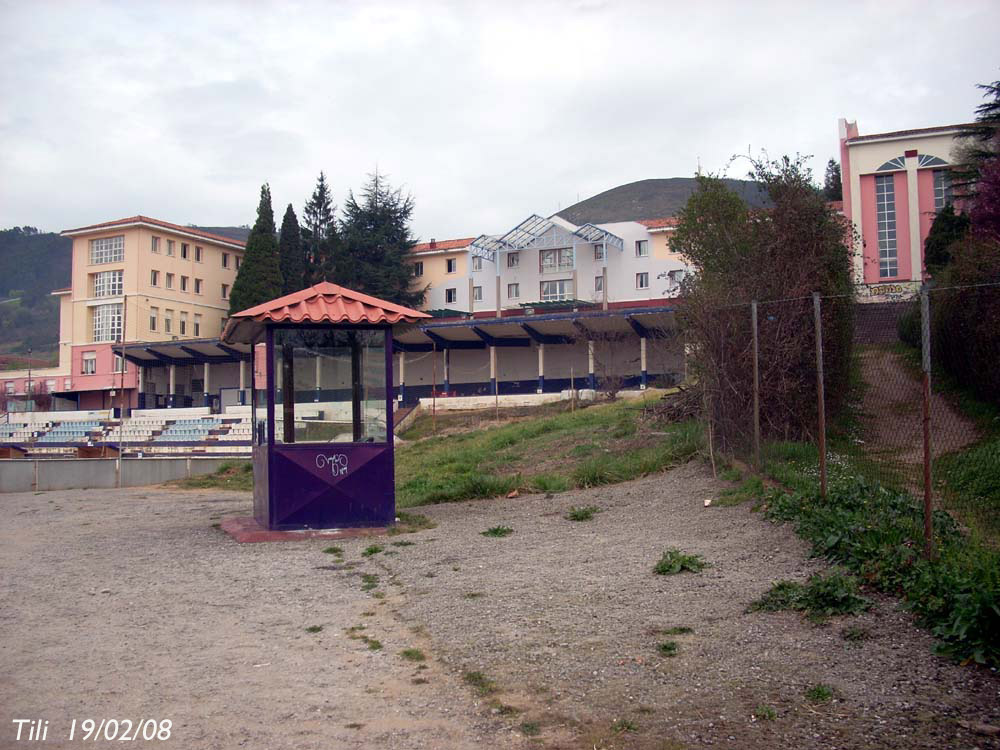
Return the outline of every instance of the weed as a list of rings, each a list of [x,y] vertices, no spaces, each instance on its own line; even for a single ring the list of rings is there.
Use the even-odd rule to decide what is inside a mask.
[[[361,616],[366,617],[370,617],[375,616],[376,612],[372,611],[366,611],[361,613]]]
[[[521,709],[515,707],[493,699],[489,704],[500,716],[514,716],[522,713]]]
[[[520,726],[521,733],[527,736],[538,736],[541,732],[541,728],[539,722],[522,722]]]
[[[480,671],[466,671],[463,675],[463,681],[474,688],[479,694],[483,696],[489,695],[497,691],[497,685]]]
[[[570,481],[565,477],[553,474],[539,474],[530,478],[529,483],[531,487],[539,492],[550,493],[564,492],[570,488]]]
[[[774,721],[777,717],[777,712],[773,707],[763,704],[754,709],[753,715],[757,720],[768,721]]]
[[[740,504],[749,500],[760,498],[763,494],[765,489],[762,480],[758,477],[752,477],[742,482],[738,487],[724,490],[713,503],[713,505],[720,506],[732,506]]]
[[[365,636],[361,636],[361,640],[366,644],[369,650],[375,651],[383,649],[383,644],[379,640]]]
[[[306,633],[320,633],[323,629],[323,625],[314,625],[305,628]]]
[[[734,482],[740,481],[742,478],[742,473],[737,469],[733,467],[730,467],[719,473],[719,478],[725,481]]]
[[[849,642],[862,642],[872,639],[872,634],[868,629],[857,625],[851,625],[841,630],[840,634],[843,639]]]
[[[481,592],[469,592],[462,595],[462,598],[472,600],[481,598],[485,596],[485,594]]]
[[[436,528],[437,524],[424,515],[409,513],[398,511],[396,515],[396,524],[388,529],[388,535],[393,536],[417,532]]]
[[[419,677],[411,680],[411,684],[418,685],[428,684],[429,680],[427,678]]]
[[[510,527],[501,525],[490,528],[480,533],[484,536],[500,538],[510,535],[514,530]]]
[[[362,582],[361,591],[369,591],[377,587],[379,583],[379,576],[376,574],[364,573],[361,577]]]
[[[565,517],[567,520],[574,521],[587,521],[592,519],[596,513],[600,512],[601,508],[592,505],[582,507],[572,506]]]
[[[694,633],[693,628],[686,626],[675,626],[658,631],[663,635],[684,635]]]
[[[358,730],[364,727],[364,723],[353,722],[352,723],[344,724],[345,728]]]
[[[363,557],[370,557],[376,554],[383,552],[384,548],[378,545],[370,545],[364,549],[361,553]]]
[[[332,554],[338,556],[343,556],[343,549],[338,546],[332,546],[326,548],[322,550],[323,553],[328,554]]]
[[[834,695],[834,691],[830,686],[823,684],[817,684],[812,686],[805,691],[805,697],[810,701],[814,703],[824,703],[830,701]]]
[[[659,643],[656,649],[661,656],[670,657],[676,656],[679,650],[678,644],[674,641],[668,641]]]
[[[628,719],[618,719],[612,723],[611,729],[616,733],[634,733],[638,731],[638,725],[634,722]]]
[[[684,571],[699,572],[709,565],[698,555],[692,555],[686,554],[675,548],[669,548],[663,554],[653,570],[657,575],[670,575],[679,573]]]
[[[422,662],[426,660],[426,656],[420,649],[414,648],[408,648],[401,651],[400,655],[403,659],[414,662]]]
[[[788,610],[801,611],[814,621],[822,621],[835,615],[854,615],[871,608],[871,601],[860,595],[857,578],[840,570],[834,569],[825,574],[816,574],[810,577],[804,585],[786,580],[777,583],[759,600],[751,604],[747,611],[771,611]]]
[[[416,543],[409,541],[405,540],[396,541],[391,543],[393,547],[401,547],[412,546]]]

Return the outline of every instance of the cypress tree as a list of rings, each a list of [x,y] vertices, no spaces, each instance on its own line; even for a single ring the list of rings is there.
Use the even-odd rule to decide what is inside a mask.
[[[298,291],[306,286],[305,277],[305,261],[299,223],[292,204],[288,204],[281,226],[279,241],[279,252],[280,268],[283,280],[283,295]]]
[[[827,201],[838,201],[843,199],[842,190],[842,181],[840,164],[831,158],[826,167],[823,190],[822,190],[824,197]]]
[[[414,306],[423,303],[424,291],[411,289],[412,267],[408,261],[410,251],[415,243],[410,231],[409,222],[414,206],[411,195],[403,196],[400,189],[394,189],[377,171],[370,179],[363,191],[360,202],[350,193],[345,205],[335,254],[336,282],[349,288],[403,305]]]
[[[247,240],[243,259],[230,295],[230,314],[235,313],[281,296],[282,292],[282,281],[269,184],[262,185],[256,221]]]
[[[337,242],[335,218],[336,207],[332,202],[329,189],[323,172],[320,172],[313,194],[305,206],[303,212],[303,223],[301,231],[303,240],[305,261],[305,281],[310,284],[332,279],[333,273],[333,259]]]
[[[953,245],[963,238],[967,233],[970,222],[968,217],[963,214],[956,214],[952,205],[948,203],[935,217],[925,241],[925,266],[930,273],[936,274],[949,264],[951,260]]]

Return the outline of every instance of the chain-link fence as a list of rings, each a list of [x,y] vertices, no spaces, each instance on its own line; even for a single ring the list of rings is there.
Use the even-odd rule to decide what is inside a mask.
[[[848,297],[797,298],[732,306],[713,311],[719,339],[704,343],[699,352],[710,443],[716,453],[744,459],[758,468],[805,445],[815,449],[817,474],[825,493],[827,474],[862,475],[887,487],[905,491],[924,502],[928,521],[934,509],[947,511],[962,525],[994,546],[1000,542],[1000,283],[971,286],[932,288],[885,302],[859,303]]]

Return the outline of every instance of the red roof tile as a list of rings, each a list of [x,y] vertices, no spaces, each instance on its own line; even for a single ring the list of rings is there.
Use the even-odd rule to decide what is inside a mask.
[[[107,229],[135,224],[146,224],[201,237],[211,240],[241,247],[246,246],[243,241],[204,231],[196,228],[179,225],[140,215],[72,229],[63,230],[63,235],[92,231],[95,232]]]
[[[668,218],[646,219],[637,220],[639,223],[647,227],[647,229],[658,229],[675,227],[679,221],[676,217],[670,217]]]
[[[264,324],[277,322],[298,323],[361,323],[384,324],[411,323],[431,316],[427,314],[376,298],[327,282],[321,283],[234,314],[228,321],[222,336],[223,340],[240,343],[260,342]]]
[[[472,243],[475,237],[464,238],[430,242],[417,244],[411,249],[411,253],[417,253],[456,249],[461,249],[466,247]]]

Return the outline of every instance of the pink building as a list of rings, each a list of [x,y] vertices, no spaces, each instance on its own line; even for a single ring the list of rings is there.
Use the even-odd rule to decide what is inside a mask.
[[[843,192],[843,209],[861,243],[855,254],[855,279],[863,299],[881,301],[916,291],[925,277],[923,250],[925,240],[935,216],[950,200],[948,174],[956,141],[965,126],[953,125],[860,136],[857,123],[842,119],[838,122]]]

